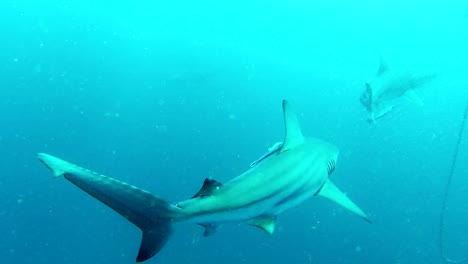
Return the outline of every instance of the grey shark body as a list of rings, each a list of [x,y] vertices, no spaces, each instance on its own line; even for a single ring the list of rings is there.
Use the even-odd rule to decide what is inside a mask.
[[[305,200],[315,195],[325,196],[368,221],[366,214],[348,198],[328,178],[335,168],[338,151],[336,147],[319,139],[303,137],[296,116],[287,101],[283,101],[283,107],[286,132],[284,143],[271,150],[267,156],[260,160],[251,168],[239,176],[223,184],[211,179],[206,179],[201,189],[190,199],[176,203],[169,202],[138,188],[80,167],[50,155],[42,153],[38,153],[39,160],[52,170],[55,176],[62,176],[86,192],[110,207],[140,228],[144,234],[136,262],[143,262],[155,255],[167,242],[174,223],[183,221],[196,223],[205,227],[205,236],[211,235],[219,224],[231,222],[245,222],[273,234],[277,216],[286,210],[296,206]]]
[[[380,59],[380,67],[375,77],[367,82],[365,90],[361,95],[360,100],[365,107],[369,115],[368,121],[372,123],[377,119],[383,116],[391,111],[399,99],[404,98],[422,107],[423,102],[417,92],[422,86],[437,76],[434,74],[418,74],[408,71],[398,71],[390,69],[381,56]]]

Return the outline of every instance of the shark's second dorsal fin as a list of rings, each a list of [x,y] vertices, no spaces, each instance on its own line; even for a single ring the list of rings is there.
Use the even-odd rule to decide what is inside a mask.
[[[304,140],[298,120],[296,112],[292,108],[290,104],[287,100],[283,100],[283,109],[285,128],[285,137],[283,145],[281,148],[281,152],[289,150],[301,144]]]
[[[387,64],[382,55],[381,53],[380,56],[380,64],[379,69],[377,75],[380,75],[384,73],[389,70],[388,64]]]
[[[214,190],[218,189],[223,184],[212,179],[206,178],[201,188],[192,198],[196,198],[201,197],[208,196],[212,194]]]

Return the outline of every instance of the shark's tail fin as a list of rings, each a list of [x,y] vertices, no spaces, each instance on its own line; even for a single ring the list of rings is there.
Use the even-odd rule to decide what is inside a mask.
[[[81,189],[108,206],[137,226],[141,229],[143,234],[140,249],[136,261],[141,262],[147,260],[159,252],[166,243],[171,233],[171,223],[174,217],[177,213],[177,207],[172,204],[145,191],[130,185],[80,167],[50,155],[42,153],[36,154],[40,161],[52,171],[55,176],[63,176],[68,180]]]

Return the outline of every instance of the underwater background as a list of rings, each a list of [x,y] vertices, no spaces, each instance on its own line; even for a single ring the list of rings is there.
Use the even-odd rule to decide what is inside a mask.
[[[304,134],[325,140],[338,146],[340,154],[332,180],[368,214],[374,223],[369,224],[326,199],[314,198],[279,216],[276,232],[271,236],[245,224],[226,224],[214,235],[203,239],[202,228],[193,224],[177,224],[175,233],[164,249],[146,263],[413,263],[444,263],[439,248],[439,224],[442,200],[468,95],[468,5],[466,1],[338,1],[264,1],[260,0],[206,1],[5,1],[0,6],[0,263],[134,263],[141,239],[141,232],[125,219],[62,178],[55,179],[35,156],[37,152],[45,152],[139,187],[172,201],[187,199],[197,192],[206,176],[224,182],[240,174],[272,144],[283,139],[284,132],[281,99],[289,99],[297,109]],[[372,125],[366,121],[367,114],[359,101],[366,80],[376,75],[381,53],[391,67],[406,67],[417,71],[436,72],[438,77],[421,90],[424,108],[403,101],[395,110]],[[464,132],[448,198],[443,247],[451,258],[464,258],[468,251],[468,132]]]

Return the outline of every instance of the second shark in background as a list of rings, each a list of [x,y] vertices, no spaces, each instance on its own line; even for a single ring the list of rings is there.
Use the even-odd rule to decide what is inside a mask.
[[[373,124],[379,118],[390,112],[400,98],[405,98],[421,107],[424,103],[416,91],[437,76],[434,74],[417,74],[410,71],[397,71],[389,68],[387,64],[380,55],[380,67],[375,77],[366,82],[366,89],[361,95],[360,100],[369,114],[368,121]]]

